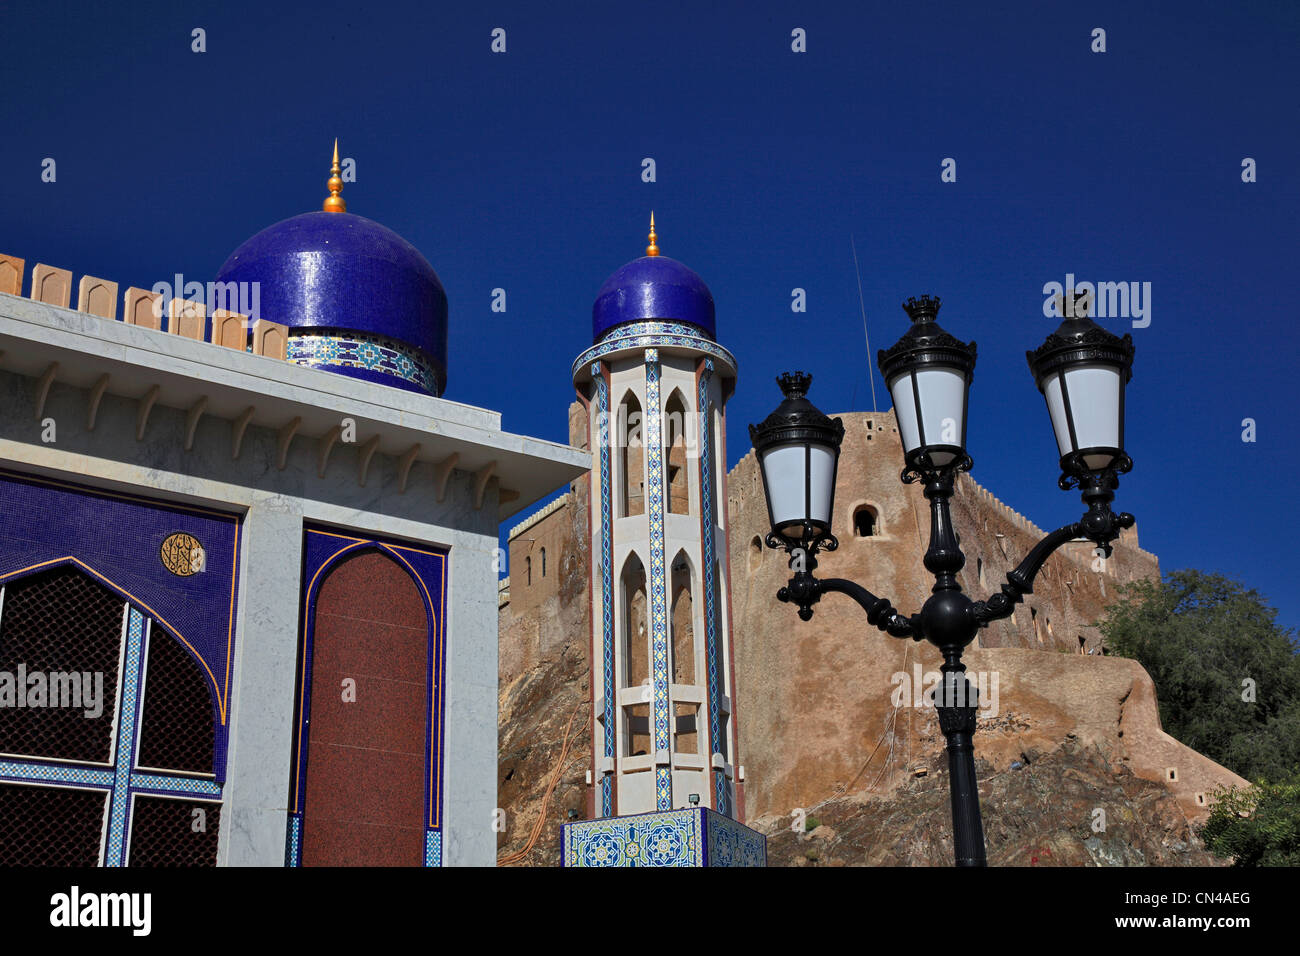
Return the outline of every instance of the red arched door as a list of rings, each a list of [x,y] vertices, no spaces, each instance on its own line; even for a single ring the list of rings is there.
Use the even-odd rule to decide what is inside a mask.
[[[383,551],[369,550],[348,558],[334,568],[320,587],[315,605],[302,854],[303,866],[423,866],[426,735],[429,701],[427,672],[428,620],[421,593],[407,571]]]

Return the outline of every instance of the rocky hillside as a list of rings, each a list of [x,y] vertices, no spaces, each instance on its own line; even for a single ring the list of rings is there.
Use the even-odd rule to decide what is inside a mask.
[[[1027,755],[999,772],[984,760],[976,763],[990,866],[1124,866],[1215,865],[1220,863],[1204,850],[1173,795],[1163,785],[1141,779],[1123,767],[1115,768],[1097,751],[1072,736],[1061,747],[1040,758]],[[750,823],[768,834],[769,866],[848,866],[951,865],[953,853],[946,758],[937,754],[907,782],[882,798],[863,792],[835,798],[803,812],[805,830],[796,831],[796,817],[766,817]]]

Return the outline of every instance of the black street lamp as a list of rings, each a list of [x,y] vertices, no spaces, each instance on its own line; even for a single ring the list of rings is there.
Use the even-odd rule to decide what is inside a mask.
[[[878,354],[878,365],[892,395],[905,454],[902,482],[921,481],[931,508],[931,535],[923,564],[936,578],[932,593],[917,615],[905,616],[852,580],[815,578],[816,552],[838,547],[830,525],[843,422],[827,418],[805,398],[812,376],[788,372],[777,380],[786,398],[774,413],[749,431],[760,462],[772,528],[768,546],[786,548],[794,576],[778,593],[779,601],[796,604],[800,618],[807,621],[824,592],[839,592],[854,598],[865,610],[870,624],[893,636],[931,641],[943,654],[942,681],[935,691],[936,708],[947,743],[956,866],[987,865],[972,748],[978,705],[977,692],[965,675],[963,650],[990,621],[1010,617],[1048,557],[1064,543],[1081,537],[1093,540],[1108,558],[1113,540],[1136,521],[1132,515],[1110,510],[1119,475],[1133,466],[1123,447],[1124,388],[1131,376],[1132,336],[1117,337],[1082,316],[1067,318],[1027,360],[1046,400],[1061,455],[1061,489],[1079,487],[1088,510],[1081,519],[1046,535],[1008,576],[999,593],[975,602],[962,593],[956,577],[965,562],[951,518],[949,505],[957,474],[973,467],[965,448],[967,398],[976,358],[975,343],[963,343],[936,325],[940,299],[923,296],[904,304],[913,324],[896,345]]]

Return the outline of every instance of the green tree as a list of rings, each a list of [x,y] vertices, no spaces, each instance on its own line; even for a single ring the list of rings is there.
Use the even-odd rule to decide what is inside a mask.
[[[1295,780],[1300,762],[1300,662],[1293,633],[1276,624],[1276,610],[1266,605],[1257,592],[1221,575],[1183,569],[1168,574],[1163,581],[1142,580],[1121,586],[1118,602],[1110,606],[1100,626],[1108,653],[1136,659],[1151,676],[1157,689],[1161,722],[1166,732],[1247,779]]]
[[[1218,790],[1213,796],[1215,800],[1209,819],[1199,832],[1209,850],[1218,856],[1233,859],[1233,866],[1300,866],[1300,782],[1269,784],[1262,781],[1250,790]]]

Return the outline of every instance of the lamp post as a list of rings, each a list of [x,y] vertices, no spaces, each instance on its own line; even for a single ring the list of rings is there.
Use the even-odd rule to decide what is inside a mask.
[[[903,483],[921,482],[931,510],[931,534],[923,564],[936,580],[919,613],[907,617],[854,581],[815,577],[817,551],[834,551],[839,544],[831,531],[834,489],[843,425],[820,412],[806,397],[812,377],[800,372],[783,374],[777,381],[785,397],[776,410],[750,432],[760,464],[772,530],[766,542],[789,552],[793,578],[777,592],[779,601],[796,605],[800,619],[808,621],[823,593],[846,593],[863,607],[870,624],[895,637],[929,641],[943,654],[942,681],[935,691],[935,705],[947,746],[956,866],[984,866],[986,858],[972,747],[979,699],[961,660],[963,650],[990,621],[1010,617],[1048,557],[1065,542],[1082,537],[1092,540],[1109,558],[1113,541],[1136,521],[1132,515],[1110,510],[1119,476],[1133,466],[1123,447],[1124,388],[1130,378],[1134,350],[1131,336],[1117,337],[1083,316],[1076,301],[1062,325],[1036,350],[1025,355],[1046,402],[1060,452],[1061,490],[1079,487],[1088,510],[1081,519],[1044,536],[1010,574],[998,593],[976,602],[963,594],[956,578],[965,562],[949,511],[956,475],[973,467],[965,448],[968,394],[976,359],[975,343],[963,343],[936,324],[940,299],[923,296],[903,305],[913,324],[895,345],[878,353],[878,365],[892,395],[904,451]]]

